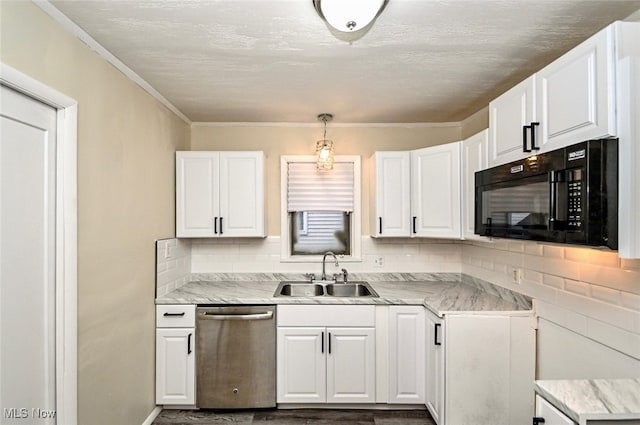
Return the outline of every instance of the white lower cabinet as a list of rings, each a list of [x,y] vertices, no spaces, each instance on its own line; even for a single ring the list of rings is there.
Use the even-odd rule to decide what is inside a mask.
[[[156,405],[195,405],[195,305],[163,305],[156,308],[157,315],[156,342]]]
[[[453,314],[440,318],[427,311],[426,405],[438,425],[507,425],[531,423],[534,410],[532,384],[535,378],[535,334],[531,315],[498,314],[485,313],[479,314]]]
[[[411,404],[424,404],[425,400],[425,321],[424,317],[425,309],[421,306],[390,306],[389,311],[389,336],[388,340],[389,350],[389,388],[388,403]]]
[[[375,403],[375,306],[337,306],[319,305],[309,306],[297,305],[293,306],[278,306],[277,351],[277,403]]]

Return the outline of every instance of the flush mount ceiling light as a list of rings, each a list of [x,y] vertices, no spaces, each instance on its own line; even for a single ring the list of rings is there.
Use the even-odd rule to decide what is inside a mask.
[[[333,141],[326,139],[326,128],[327,122],[332,120],[332,114],[322,113],[317,118],[324,123],[324,128],[323,139],[316,141],[317,169],[323,171],[333,169],[334,157],[334,147]]]
[[[388,0],[312,0],[313,6],[321,18],[325,21],[336,37],[350,41],[361,37],[369,30],[375,20],[381,13],[387,5]]]

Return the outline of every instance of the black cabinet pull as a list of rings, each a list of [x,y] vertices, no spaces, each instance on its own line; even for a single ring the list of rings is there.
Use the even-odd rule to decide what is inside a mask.
[[[439,346],[442,344],[438,341],[438,329],[440,328],[441,324],[437,323],[434,326],[434,345]]]
[[[413,228],[413,233],[416,234],[417,232],[416,227],[416,223],[417,217],[415,216],[413,216],[412,224]]]
[[[531,126],[529,126],[525,125],[524,127],[523,125],[523,133],[522,137],[523,143],[523,152],[531,152],[531,149],[528,148],[527,141],[527,129],[531,129]]]
[[[382,234],[382,217],[379,217],[379,234]]]
[[[321,353],[324,353],[325,338],[325,334],[323,330],[321,337]]]
[[[535,128],[541,124],[538,122],[532,122],[530,126],[529,126],[531,134],[531,149],[534,150],[538,150],[541,148],[537,146],[536,145],[536,132]]]
[[[223,233],[223,217],[220,217],[220,232],[219,232],[221,236]]]
[[[188,335],[188,339],[187,354],[191,354],[192,352],[191,345],[191,341],[192,333],[189,333]]]
[[[214,220],[214,234],[218,234],[218,229],[217,231],[218,223],[218,217],[215,217]]]
[[[163,316],[168,317],[181,317],[185,315],[185,312],[177,313],[173,313],[165,312],[163,315]]]
[[[538,425],[544,423],[545,423],[545,419],[541,417],[533,417],[533,425]]]
[[[329,331],[328,336],[328,352],[330,355],[332,350],[331,347],[331,334]]]

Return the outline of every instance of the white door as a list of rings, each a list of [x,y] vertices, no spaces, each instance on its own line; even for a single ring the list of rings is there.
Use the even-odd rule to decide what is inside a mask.
[[[389,403],[412,404],[424,404],[425,370],[425,327],[424,306],[390,306],[389,311]]]
[[[194,328],[158,328],[156,332],[156,404],[163,405],[195,405],[195,341]]]
[[[219,178],[220,202],[219,232],[221,237],[266,237],[265,230],[264,197],[265,178],[264,169],[264,152],[220,152],[220,174]]]
[[[461,193],[460,142],[456,142],[417,150],[411,152],[412,193],[412,236],[442,238],[454,238],[459,239],[461,235]]]
[[[0,85],[0,325],[0,408],[4,423],[40,423],[53,424],[57,421],[49,416],[56,410],[55,340],[55,269],[56,133],[56,110]]]
[[[218,221],[219,209],[219,189],[217,184],[219,172],[218,154],[214,152],[176,152],[176,237],[213,237],[219,235],[219,225]]]
[[[372,237],[410,237],[411,196],[410,183],[410,152],[376,152],[373,157],[372,188],[374,196],[373,200],[375,211],[371,216],[372,224],[370,232]]]
[[[327,403],[375,403],[375,328],[327,328]]]
[[[484,130],[463,141],[462,148],[462,154],[463,186],[462,191],[463,197],[462,208],[463,218],[462,216],[463,235],[464,239],[469,239],[482,238],[475,234],[475,172],[486,169],[488,166],[487,154],[488,144],[488,130]]]
[[[277,403],[326,403],[326,381],[325,328],[277,327]]]
[[[444,424],[444,407],[445,373],[444,340],[444,331],[443,320],[435,317],[432,313],[426,313],[426,373],[425,377],[426,381],[426,389],[425,393],[426,401],[426,405],[436,423],[440,425]]]

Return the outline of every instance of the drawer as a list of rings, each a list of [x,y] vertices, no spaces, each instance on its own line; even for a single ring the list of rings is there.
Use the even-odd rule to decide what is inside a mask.
[[[320,326],[324,327],[328,326],[351,327],[375,327],[375,305],[278,305],[277,310],[277,325],[293,327],[300,326]]]
[[[194,305],[184,304],[186,305],[156,305],[156,327],[161,328],[184,328],[195,327],[195,310],[196,306]]]

